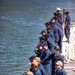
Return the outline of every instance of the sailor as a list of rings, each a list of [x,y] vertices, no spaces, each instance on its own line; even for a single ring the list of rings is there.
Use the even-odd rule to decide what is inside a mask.
[[[29,71],[28,72],[24,72],[23,75],[34,75],[33,72]]]
[[[59,60],[63,63],[62,68],[64,68],[64,56],[60,54],[60,49],[58,45],[55,49],[55,62],[59,61]]]
[[[42,75],[46,75],[46,73],[45,69],[41,63],[41,59],[39,57],[35,57],[34,61],[35,59],[38,63],[38,69],[41,71]]]
[[[43,46],[44,50],[43,55],[41,58],[41,63],[44,67],[46,71],[46,75],[51,75],[51,66],[50,68],[51,65],[50,60],[46,61],[45,61],[51,54],[50,50],[49,50],[47,45],[45,45]]]
[[[50,21],[50,26],[53,30],[55,41],[57,47],[59,39],[57,28],[54,26],[54,23]]]
[[[52,22],[53,22],[55,27],[56,27],[58,32],[59,38],[58,44],[61,50],[60,52],[62,52],[62,45],[63,33],[63,29],[61,25],[57,22],[57,18],[55,17],[53,17]]]
[[[34,60],[28,65],[32,66],[30,67],[30,71],[34,73],[34,75],[42,75],[40,70],[38,68],[38,62],[35,60]]]
[[[45,30],[47,30],[47,34],[48,34],[50,39],[52,40],[50,41],[54,41],[53,42],[56,47],[55,40],[54,33],[52,27],[49,27]]]
[[[67,10],[65,13],[66,16],[65,21],[65,26],[64,27],[66,28],[64,28],[66,39],[67,37],[67,41],[69,44],[70,32],[70,19],[69,12]]]
[[[44,61],[52,60],[52,75],[55,75],[56,65],[55,64],[59,59],[63,64],[64,62],[64,58],[59,52],[59,46],[55,47],[54,51],[56,52],[52,54]],[[62,67],[64,68],[64,64]]]
[[[62,68],[63,63],[61,61],[57,61],[56,64],[56,69],[57,67],[56,74],[57,75],[67,75],[66,71]]]
[[[46,41],[48,45],[48,47],[52,54],[53,52],[54,54],[54,50],[55,44],[53,42],[52,38],[48,36],[50,35],[47,34],[44,36]]]
[[[61,21],[62,19],[62,12],[61,14],[62,9],[58,7],[56,10],[56,12],[59,16],[60,14]]]

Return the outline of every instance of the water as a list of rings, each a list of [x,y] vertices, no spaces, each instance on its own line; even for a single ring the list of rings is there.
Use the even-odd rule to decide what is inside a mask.
[[[39,40],[38,39],[41,35],[39,34],[41,30],[45,29],[44,23],[50,20],[50,17],[51,19],[53,15],[52,13],[56,11],[54,10],[58,7],[63,8],[67,8],[65,7],[70,8],[68,7],[73,8],[75,7],[75,1],[73,0],[62,0],[64,1],[60,0],[2,0],[2,1],[0,0],[0,75],[22,75],[22,74],[24,71],[28,71],[29,69],[29,64],[28,66],[29,61],[28,59],[30,56],[34,54],[34,50],[35,50]],[[70,14],[74,16],[74,18],[72,18],[73,20],[75,17],[75,16],[72,14]],[[75,11],[71,12],[73,13]]]

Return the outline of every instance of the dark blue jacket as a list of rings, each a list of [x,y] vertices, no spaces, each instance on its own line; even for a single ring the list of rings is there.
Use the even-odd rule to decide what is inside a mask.
[[[61,19],[58,19],[58,23],[60,23],[61,27],[63,23]]]
[[[69,29],[70,29],[70,16],[66,16],[65,21],[65,22],[69,22],[68,23],[66,27]]]
[[[59,39],[58,32],[57,28],[54,26],[52,27],[53,29],[55,40],[55,42],[58,42]]]
[[[39,64],[38,67],[39,70],[41,71],[42,75],[46,75],[46,73],[45,69],[42,64]]]
[[[31,71],[35,74],[33,75],[42,75],[40,70],[38,69],[34,70],[33,72],[33,70]]]
[[[56,74],[57,75],[67,75],[66,71],[64,69],[60,69],[59,72],[57,69]]]
[[[45,61],[52,60],[52,75],[55,75],[55,69],[56,69],[56,65],[55,65],[55,62],[57,62],[59,60],[59,61],[62,61],[63,64],[64,64],[64,57],[61,54],[59,54],[57,56],[55,56],[55,53],[51,54]],[[63,66],[65,66],[63,65]],[[64,68],[64,67],[63,68]]]
[[[42,65],[49,64],[50,64],[50,60],[46,61],[45,61],[51,54],[50,50],[48,49],[49,50],[45,50],[44,49],[43,54],[41,58],[41,63]]]
[[[54,44],[55,44],[55,42],[54,31],[52,27],[49,28],[51,28],[51,32],[46,33],[50,36],[49,37]]]

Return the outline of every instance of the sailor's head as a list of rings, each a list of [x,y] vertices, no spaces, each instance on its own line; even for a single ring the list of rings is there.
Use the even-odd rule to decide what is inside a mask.
[[[44,50],[47,50],[48,49],[48,45],[46,44],[43,45]]]
[[[38,63],[36,60],[34,60],[30,63],[28,64],[30,65],[32,70],[33,70],[37,69],[39,64]]]
[[[23,75],[35,75],[30,71],[26,72],[24,72]]]
[[[57,69],[61,69],[63,65],[64,64],[60,61],[57,61],[56,63],[56,67]]]
[[[69,12],[67,10],[64,14],[67,16],[68,14],[69,16]]]
[[[51,27],[49,27],[45,30],[47,30],[47,33],[51,32]]]
[[[39,45],[37,46],[38,50],[43,50],[43,45]]]
[[[54,24],[51,20],[50,25],[51,26],[52,26],[53,28]]]
[[[46,30],[44,30],[40,32],[40,34],[45,35],[47,33]]]
[[[55,18],[58,14],[57,13],[53,13],[54,15]]]
[[[60,13],[62,9],[58,7],[57,9],[56,7],[56,12],[59,13]]]
[[[29,57],[30,62],[32,62],[35,58],[37,56],[31,55],[33,56]]]
[[[49,27],[50,27],[50,23],[48,22],[45,23],[46,28]]]
[[[40,37],[39,38],[40,42],[42,42],[46,39],[44,38],[46,37],[42,36]]]
[[[35,57],[34,61],[35,59],[38,63],[39,65],[41,61],[42,60],[38,57]]]

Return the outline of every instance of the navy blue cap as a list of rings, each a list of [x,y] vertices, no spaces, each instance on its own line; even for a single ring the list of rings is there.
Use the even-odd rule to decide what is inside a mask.
[[[67,11],[63,14],[69,14],[69,12]]]
[[[44,30],[40,32],[40,34],[45,33],[46,33],[46,30]]]
[[[40,44],[39,45],[38,44],[36,48],[40,48],[39,47],[44,45]]]
[[[45,25],[49,25],[51,23],[47,22],[46,21]]]
[[[47,44],[43,44],[43,46],[49,46]]]
[[[30,61],[34,59],[34,58],[37,56],[33,55],[30,57],[29,58]]]
[[[53,48],[56,50],[60,50],[60,48],[61,47],[57,46]]]
[[[56,13],[52,13],[56,16],[59,15],[55,12]]]
[[[57,15],[56,17],[53,17],[53,19],[57,19]]]

